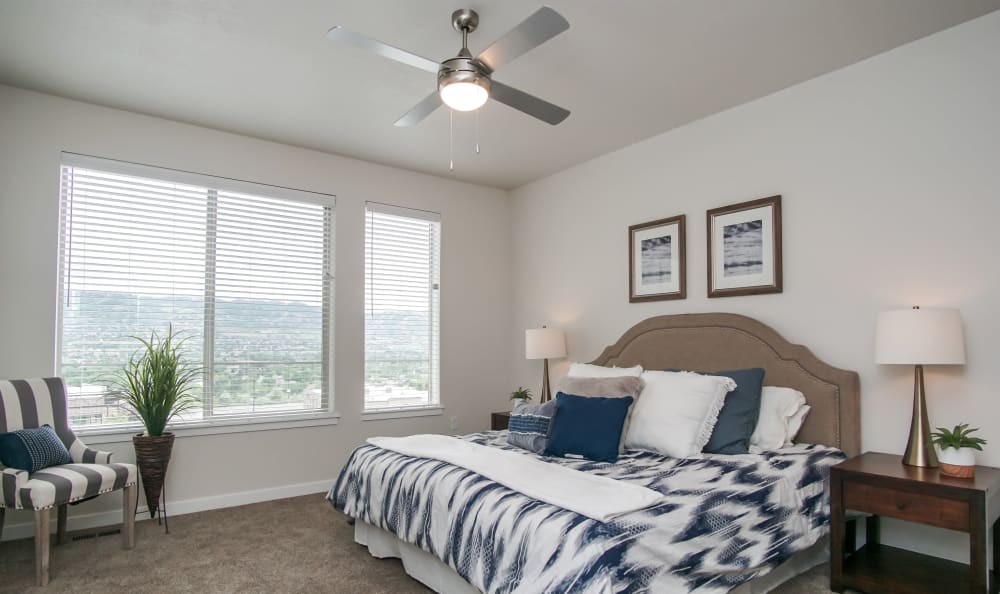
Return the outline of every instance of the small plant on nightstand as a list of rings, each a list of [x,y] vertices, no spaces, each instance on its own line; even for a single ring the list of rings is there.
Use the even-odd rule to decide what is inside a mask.
[[[531,390],[527,388],[519,386],[516,390],[510,393],[509,397],[514,408],[521,404],[531,401],[533,396]]]
[[[973,478],[975,465],[974,450],[982,451],[982,446],[987,443],[985,439],[971,436],[978,428],[970,428],[966,422],[955,426],[953,430],[940,427],[932,434],[934,443],[939,447],[940,453],[939,458],[941,474],[958,478]]]

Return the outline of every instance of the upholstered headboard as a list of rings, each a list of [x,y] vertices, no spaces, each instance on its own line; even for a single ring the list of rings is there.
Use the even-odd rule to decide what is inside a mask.
[[[860,384],[857,372],[832,367],[820,360],[806,347],[790,343],[769,326],[747,316],[725,313],[709,313],[656,316],[643,321],[630,328],[616,343],[607,347],[593,363],[606,366],[631,366],[639,364],[645,369],[678,369],[716,371],[755,367],[766,369],[765,385],[792,387],[802,392],[812,408],[796,441],[829,445],[840,448],[849,456],[860,454]]]

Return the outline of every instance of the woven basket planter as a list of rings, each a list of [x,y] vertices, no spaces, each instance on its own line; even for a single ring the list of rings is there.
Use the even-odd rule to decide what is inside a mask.
[[[133,437],[133,443],[136,455],[136,459],[150,517],[156,517],[159,510],[161,492],[170,458],[175,437],[173,433],[165,433],[160,436],[151,436],[138,434]]]

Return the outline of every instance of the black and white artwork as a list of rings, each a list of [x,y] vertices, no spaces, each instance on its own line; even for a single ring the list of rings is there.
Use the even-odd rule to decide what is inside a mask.
[[[724,270],[724,276],[728,277],[755,274],[760,274],[763,270],[763,219],[749,221],[723,226]]]
[[[629,277],[630,301],[635,302],[685,298],[684,215],[678,216],[635,225],[629,227]]]
[[[780,195],[767,198],[741,203],[709,210],[707,214],[708,232],[709,297],[731,296],[782,292],[781,261],[781,234]]]
[[[642,284],[670,283],[672,275],[672,235],[666,235],[641,240],[641,264]]]

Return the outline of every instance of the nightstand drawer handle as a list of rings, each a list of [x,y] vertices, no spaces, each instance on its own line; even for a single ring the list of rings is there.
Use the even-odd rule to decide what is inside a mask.
[[[906,509],[906,505],[904,502],[896,501],[896,506],[898,510],[902,511]]]

